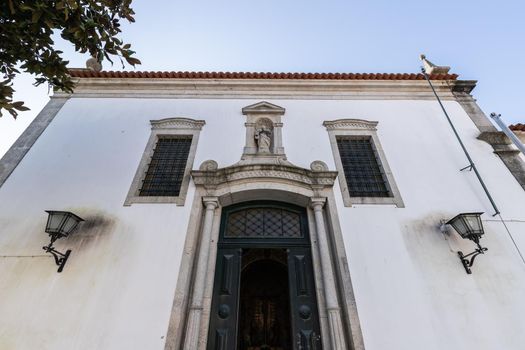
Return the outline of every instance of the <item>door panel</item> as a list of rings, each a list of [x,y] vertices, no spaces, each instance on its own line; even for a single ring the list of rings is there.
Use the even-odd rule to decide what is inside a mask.
[[[258,201],[233,205],[223,209],[219,239],[207,346],[207,350],[253,350],[257,349],[286,350],[321,350],[319,319],[307,219],[304,208],[278,202]],[[277,263],[281,265],[282,275],[278,274]],[[241,260],[245,260],[245,266],[241,265]],[[241,258],[244,250],[245,257]]]
[[[321,350],[320,332],[315,287],[313,276],[313,271],[311,259],[310,249],[305,247],[295,247],[287,249],[288,255],[288,266],[290,293],[290,300],[292,327],[292,334],[294,341],[294,350]]]
[[[232,350],[236,349],[237,335],[239,289],[240,283],[241,253],[241,248],[218,248],[217,259],[214,287],[214,292],[210,317],[210,323],[207,350]]]

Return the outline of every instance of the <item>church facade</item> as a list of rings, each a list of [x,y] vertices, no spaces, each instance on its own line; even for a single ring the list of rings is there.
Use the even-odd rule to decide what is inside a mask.
[[[521,349],[525,341],[523,330],[525,263],[520,251],[525,250],[525,157],[491,123],[470,95],[477,82],[458,79],[457,75],[427,67],[430,79],[481,178],[481,184],[423,74],[190,73],[186,72],[109,72],[80,69],[70,70],[78,85],[73,94],[57,93],[0,162],[0,276],[0,349],[224,349],[269,350],[300,349]],[[69,236],[55,241],[56,250],[72,250],[61,272],[40,247],[47,244],[46,209],[71,212],[84,220]],[[483,229],[474,242],[463,238],[446,222],[462,213],[479,213]],[[457,252],[471,253],[477,247],[489,248],[464,264]]]

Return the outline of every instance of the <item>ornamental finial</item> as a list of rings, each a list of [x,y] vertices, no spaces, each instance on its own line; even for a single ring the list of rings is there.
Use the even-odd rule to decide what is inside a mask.
[[[102,70],[102,66],[100,62],[94,57],[92,55],[86,62],[86,68],[93,71],[98,72],[99,72]]]
[[[433,74],[447,74],[451,68],[447,66],[438,66],[427,60],[425,55],[421,53],[420,58],[423,63],[423,66],[425,73],[430,75]]]

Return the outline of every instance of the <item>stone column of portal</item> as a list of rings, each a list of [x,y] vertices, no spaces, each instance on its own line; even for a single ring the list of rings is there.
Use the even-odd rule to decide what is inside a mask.
[[[332,349],[341,350],[347,349],[345,342],[344,331],[341,316],[341,312],[337,296],[334,274],[331,262],[330,252],[327,234],[325,227],[324,218],[322,209],[327,198],[311,198],[311,206],[314,212],[321,268],[325,294],[325,298],[329,324],[330,336],[330,341],[332,345]]]
[[[202,230],[200,248],[197,263],[197,268],[193,290],[187,325],[186,329],[185,340],[183,349],[190,350],[198,349],[199,335],[203,303],[204,292],[207,276],[212,227],[215,209],[218,205],[218,201],[217,197],[203,197],[203,201],[205,208],[204,221]]]

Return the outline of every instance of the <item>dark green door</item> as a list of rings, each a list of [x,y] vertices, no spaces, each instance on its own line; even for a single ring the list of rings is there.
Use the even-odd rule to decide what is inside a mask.
[[[292,330],[294,337],[294,349],[307,350],[314,350],[321,349],[318,314],[315,287],[311,258],[310,249],[303,247],[292,247],[288,249],[288,267],[290,291],[290,300],[292,313],[291,317],[292,325]]]
[[[223,210],[219,240],[207,348],[213,350],[321,350],[320,332],[315,284],[311,256],[311,250],[305,209],[277,202],[254,202],[228,207]]]
[[[208,349],[224,350],[231,349],[236,349],[238,308],[239,289],[241,258],[241,249],[237,248],[222,248],[218,250],[216,270],[214,285],[214,293],[211,311],[211,325],[208,338]]]

